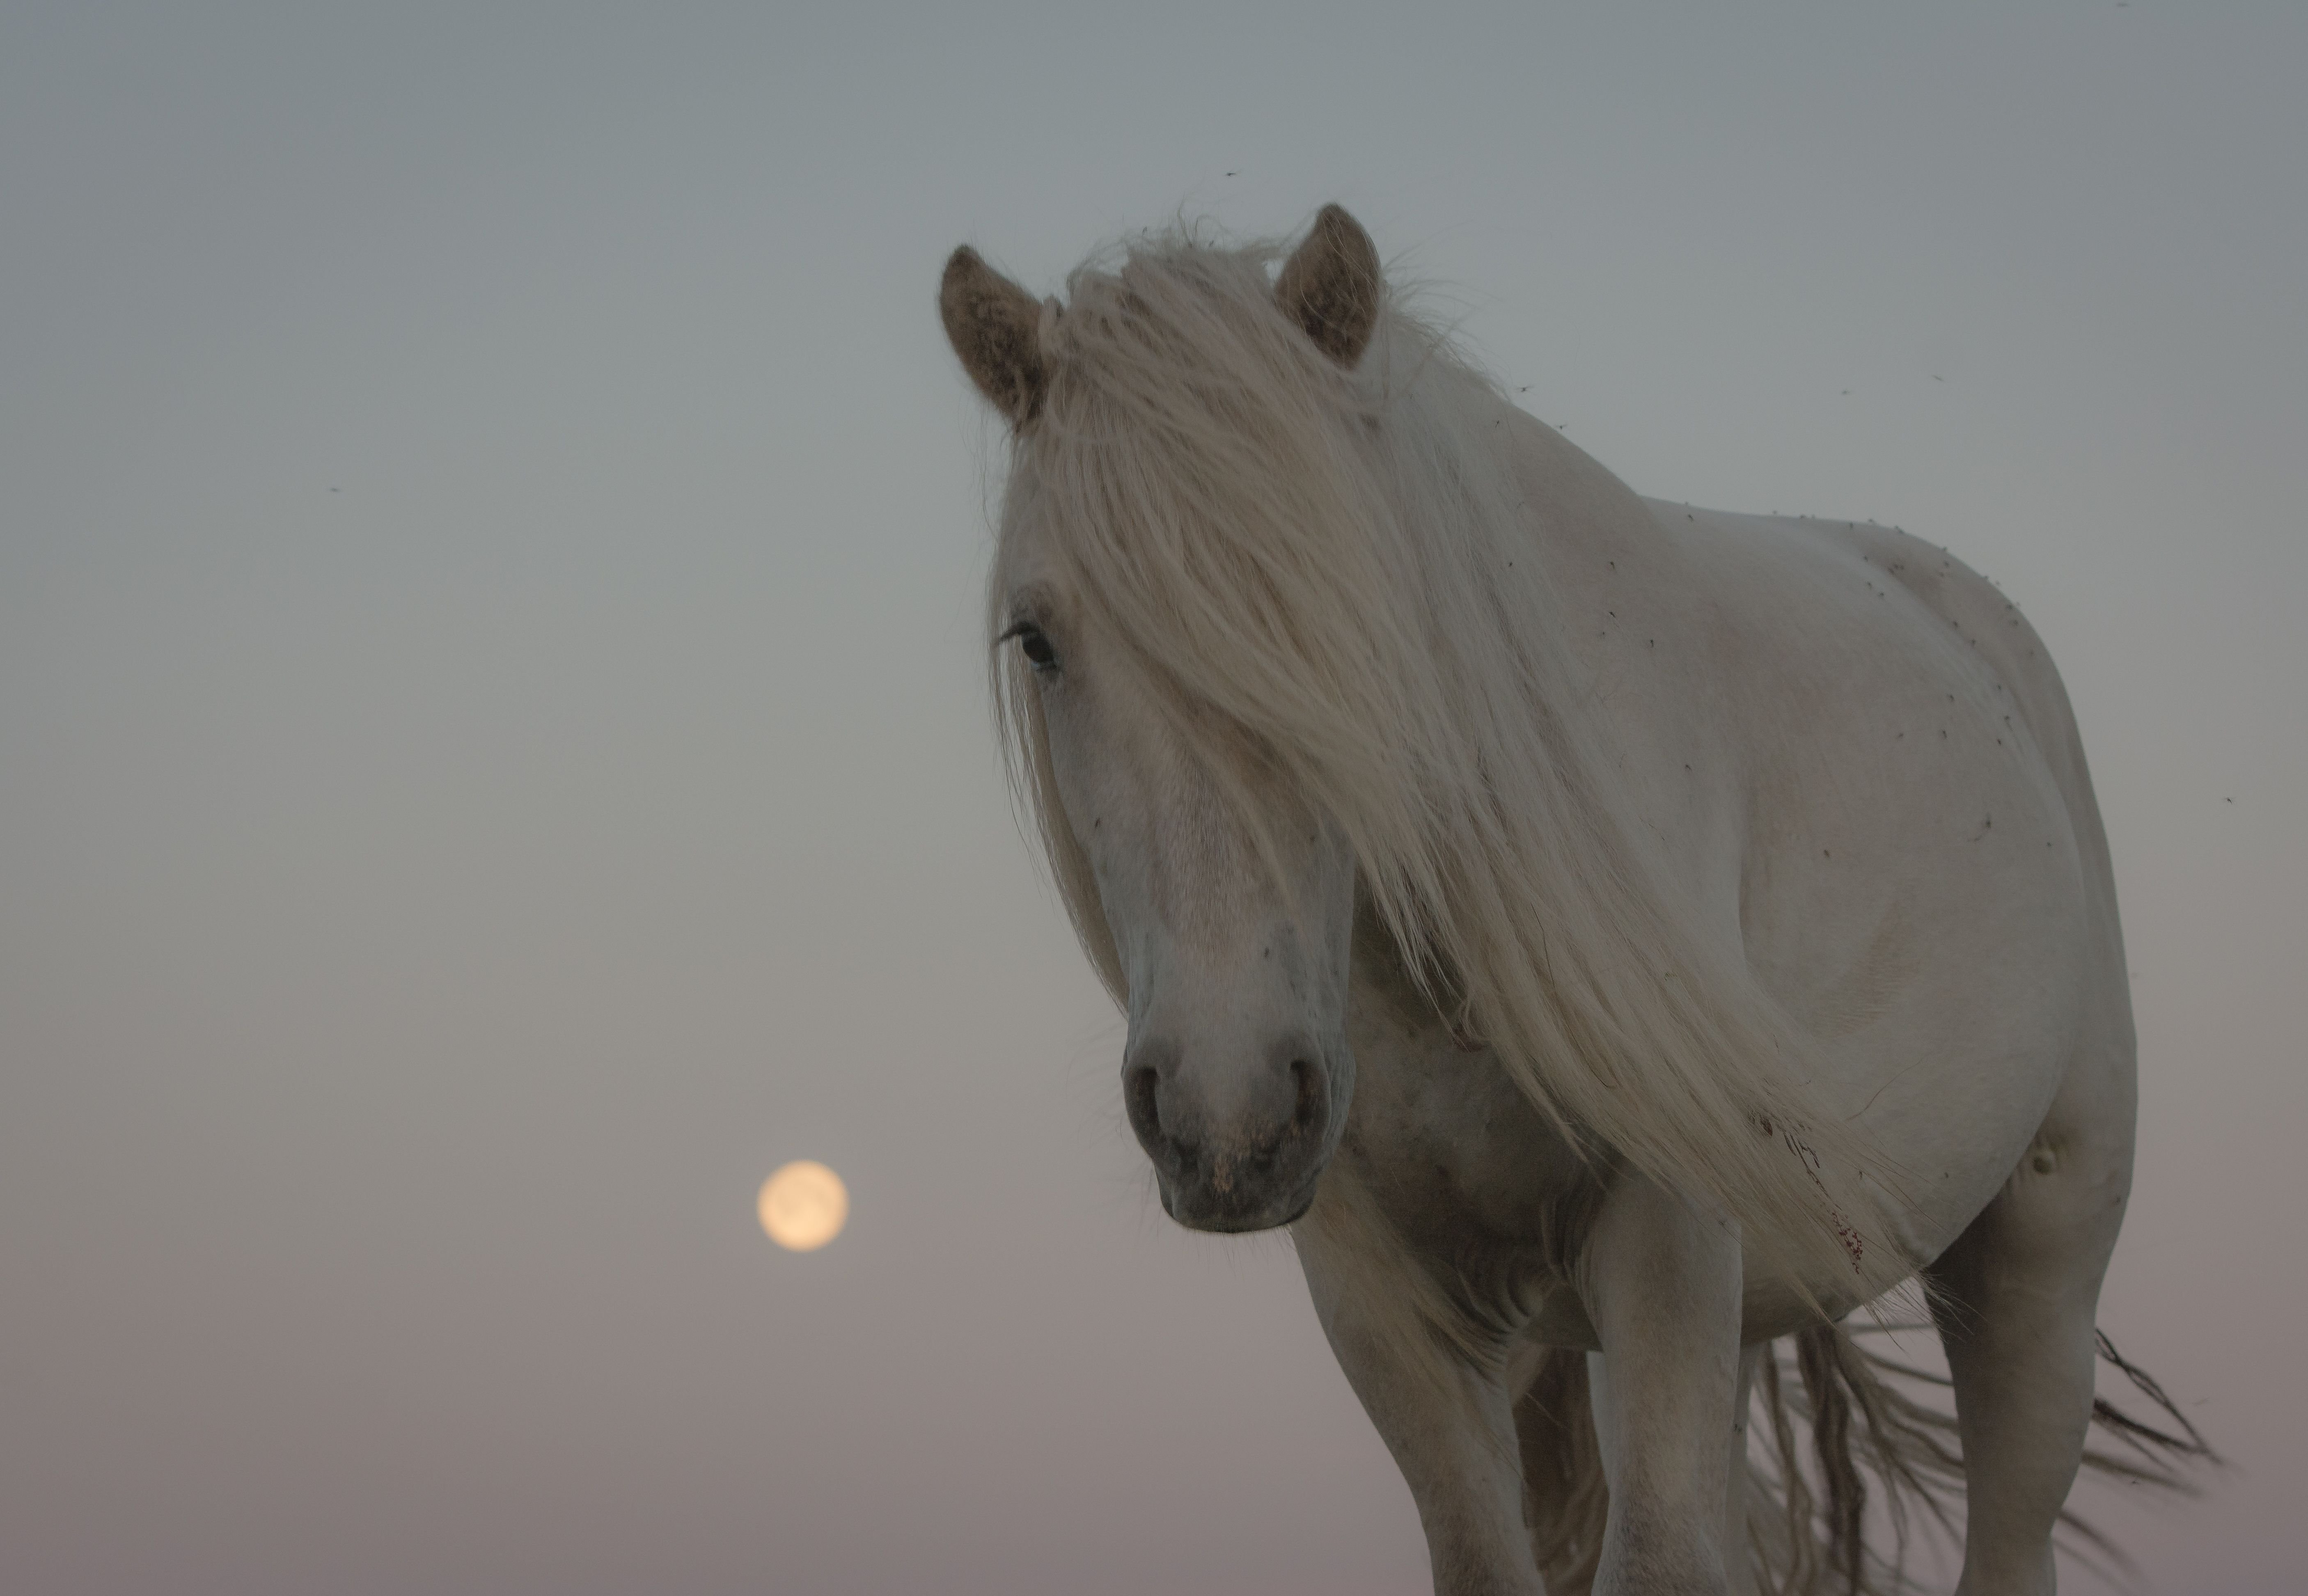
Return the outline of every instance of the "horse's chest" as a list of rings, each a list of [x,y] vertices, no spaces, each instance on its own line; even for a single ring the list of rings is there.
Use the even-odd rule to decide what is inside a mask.
[[[1547,1317],[1575,1250],[1599,1181],[1486,1052],[1460,1050],[1438,1024],[1421,1025],[1384,1002],[1354,1003],[1348,1029],[1357,1064],[1355,1096],[1341,1151],[1404,1240],[1435,1263],[1440,1277],[1475,1295],[1485,1317],[1515,1323]]]

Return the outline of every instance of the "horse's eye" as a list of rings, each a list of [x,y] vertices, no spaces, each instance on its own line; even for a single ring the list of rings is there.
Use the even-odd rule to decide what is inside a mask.
[[[1005,635],[1015,637],[1019,641],[1021,652],[1031,667],[1038,673],[1057,669],[1058,661],[1055,650],[1045,633],[1038,627],[1029,622],[1019,622]]]

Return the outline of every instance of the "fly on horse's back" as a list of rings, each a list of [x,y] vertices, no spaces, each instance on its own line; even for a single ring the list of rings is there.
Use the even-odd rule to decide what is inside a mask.
[[[1903,1546],[1869,1546],[1864,1461],[1903,1526],[1905,1500],[1944,1516],[1966,1495],[1962,1592],[2051,1592],[2053,1537],[2081,1460],[2169,1484],[2202,1442],[2128,1420],[2094,1396],[2096,1351],[2120,1364],[2093,1316],[2130,1186],[2135,1094],[2132,1025],[2109,858],[2071,714],[2048,654],[2011,604],[1940,549],[1874,525],[1739,516],[1643,500],[1500,390],[1391,294],[1363,227],[1330,206],[1294,251],[1151,236],[1077,270],[1061,299],[1037,300],[964,248],[946,266],[940,310],[962,366],[1011,425],[1011,465],[988,600],[997,699],[1015,774],[1088,956],[1128,1016],[1121,1091],[1169,1214],[1204,1231],[1289,1228],[1328,1339],[1417,1499],[1440,1592],[1894,1590]],[[1841,1321],[1918,1286],[1946,1351],[1955,1417],[1908,1397]],[[2096,1415],[2132,1450],[2088,1451]]]

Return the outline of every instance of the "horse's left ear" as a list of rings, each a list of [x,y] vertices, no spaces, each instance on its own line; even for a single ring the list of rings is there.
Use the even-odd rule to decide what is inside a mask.
[[[1279,307],[1337,364],[1351,371],[1364,353],[1375,326],[1382,289],[1381,265],[1375,248],[1365,230],[1342,208],[1334,203],[1322,207],[1309,235],[1283,266],[1275,287]]]

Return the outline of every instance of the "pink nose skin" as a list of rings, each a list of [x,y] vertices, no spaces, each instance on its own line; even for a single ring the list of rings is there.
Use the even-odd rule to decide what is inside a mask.
[[[1278,1039],[1255,1063],[1234,1065],[1243,1074],[1207,1082],[1172,1040],[1158,1036],[1145,1037],[1131,1048],[1123,1072],[1125,1103],[1132,1129],[1155,1167],[1166,1212],[1188,1228],[1217,1231],[1249,1231],[1291,1223],[1311,1204],[1317,1179],[1334,1146],[1332,1069],[1310,1037],[1297,1034]]]

